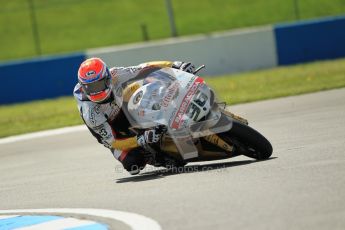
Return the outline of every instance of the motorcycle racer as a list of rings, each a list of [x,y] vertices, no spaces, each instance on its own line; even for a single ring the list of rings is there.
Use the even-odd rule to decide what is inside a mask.
[[[144,155],[144,149],[145,145],[158,142],[160,139],[160,134],[159,129],[155,129],[147,130],[143,133],[138,135],[129,130],[130,124],[124,113],[121,109],[123,102],[140,86],[137,84],[129,84],[129,81],[135,79],[141,72],[151,68],[160,67],[169,67],[179,69],[191,73],[195,72],[195,67],[189,62],[173,61],[160,61],[143,63],[136,66],[108,68],[105,62],[99,58],[90,58],[81,63],[78,72],[78,82],[74,89],[74,96],[78,104],[78,108],[81,117],[92,134],[101,144],[110,149],[114,157],[121,162],[124,168],[132,175],[139,173],[141,169],[145,167],[147,160]]]

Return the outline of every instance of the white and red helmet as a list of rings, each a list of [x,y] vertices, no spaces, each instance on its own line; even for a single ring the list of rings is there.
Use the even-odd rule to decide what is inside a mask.
[[[113,86],[112,82],[112,78],[109,70],[105,63],[99,58],[91,58],[84,61],[80,66],[78,72],[78,81],[82,87],[83,90],[89,100],[98,103],[100,103],[108,99],[111,93]]]

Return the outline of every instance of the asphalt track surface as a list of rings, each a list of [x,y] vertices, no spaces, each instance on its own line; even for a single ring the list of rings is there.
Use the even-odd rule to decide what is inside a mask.
[[[220,161],[198,163],[187,166],[184,172],[172,172],[149,168],[140,175],[132,176],[122,170],[120,165],[105,148],[99,145],[87,131],[83,131],[0,145],[0,209],[65,208],[93,208],[115,210],[137,213],[155,220],[165,229],[345,229],[345,88],[323,92],[232,106],[233,111],[249,119],[251,126],[257,129],[270,140],[274,148],[274,152],[270,160],[262,161],[254,161],[249,158],[241,157]],[[121,222],[115,223],[100,219],[116,229],[130,229]]]

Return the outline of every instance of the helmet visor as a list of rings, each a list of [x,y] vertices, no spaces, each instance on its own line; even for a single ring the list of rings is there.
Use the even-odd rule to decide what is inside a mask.
[[[91,96],[105,91],[110,88],[111,84],[111,78],[109,74],[107,72],[107,75],[103,78],[99,80],[94,82],[81,84],[83,89],[87,95]]]

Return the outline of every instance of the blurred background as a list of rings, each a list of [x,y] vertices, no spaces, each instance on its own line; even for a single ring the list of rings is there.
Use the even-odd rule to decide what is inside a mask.
[[[345,11],[345,0],[339,0],[208,0],[103,0],[99,1],[87,0],[0,0],[1,5],[0,14],[0,61],[19,59],[47,54],[66,53],[73,51],[80,51],[90,48],[151,40],[155,40],[172,36],[180,36],[226,30],[237,28],[296,21],[327,16],[343,15]]]

